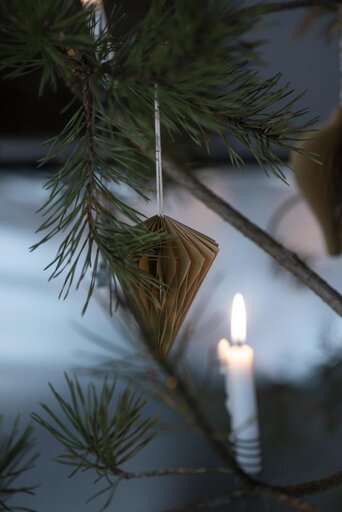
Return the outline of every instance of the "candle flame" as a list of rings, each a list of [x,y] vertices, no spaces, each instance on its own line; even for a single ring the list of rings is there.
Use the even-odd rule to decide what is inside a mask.
[[[231,336],[232,342],[239,343],[246,341],[246,312],[244,300],[242,294],[238,293],[234,297],[232,306],[231,319]]]

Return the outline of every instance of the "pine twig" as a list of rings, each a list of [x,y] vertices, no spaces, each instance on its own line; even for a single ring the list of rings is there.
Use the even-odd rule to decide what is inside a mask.
[[[189,191],[195,197],[205,204],[222,218],[238,230],[267,253],[274,258],[276,262],[282,266],[295,276],[299,281],[309,288],[337,313],[340,316],[342,316],[342,297],[339,292],[332,287],[323,279],[306,265],[295,253],[288,250],[264,231],[245,217],[204,185],[195,177],[190,173],[181,169],[168,159],[164,159],[163,164],[165,172],[171,179]]]

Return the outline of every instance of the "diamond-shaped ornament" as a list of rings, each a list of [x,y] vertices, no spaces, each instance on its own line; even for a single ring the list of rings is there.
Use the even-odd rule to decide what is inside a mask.
[[[149,291],[120,278],[122,288],[131,310],[148,342],[162,354],[167,355],[172,345],[191,305],[201,285],[219,250],[218,245],[214,240],[183,224],[167,216],[161,216],[157,215],[148,219],[143,223],[150,232],[162,231],[172,236],[155,249],[155,254],[148,256],[142,256],[139,262],[139,267],[164,284],[161,288],[152,284]]]

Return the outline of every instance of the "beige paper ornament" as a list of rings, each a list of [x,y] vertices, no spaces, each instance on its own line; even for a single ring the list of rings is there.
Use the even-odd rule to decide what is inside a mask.
[[[118,276],[122,289],[128,304],[141,329],[147,343],[162,356],[166,357],[172,346],[188,311],[204,279],[218,252],[218,245],[215,241],[203,234],[163,214],[163,183],[161,150],[160,117],[158,91],[159,86],[155,85],[154,107],[155,121],[155,145],[157,208],[158,213],[141,224],[151,233],[165,233],[166,237],[156,248],[147,255],[142,255],[138,263],[139,268],[153,278],[148,289],[138,282],[129,280],[125,275]]]
[[[307,156],[292,151],[290,158],[290,166],[294,169],[298,185],[305,199],[311,208],[320,224],[325,240],[328,253],[332,255],[339,255],[342,251],[342,108],[338,106],[324,127],[319,130],[307,134],[308,140],[302,141],[299,147],[316,155],[320,163],[314,161]]]
[[[141,269],[165,285],[160,288],[154,284],[147,290],[123,278],[119,278],[126,300],[144,335],[153,348],[164,356],[168,354],[189,309],[201,285],[219,250],[218,245],[214,240],[183,224],[167,216],[156,215],[143,223],[150,232],[164,232],[171,237],[166,240],[149,256],[142,256],[138,264]]]

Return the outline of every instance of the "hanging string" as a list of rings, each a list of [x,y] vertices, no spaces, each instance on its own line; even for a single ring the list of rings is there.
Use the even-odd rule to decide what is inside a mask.
[[[338,28],[339,46],[339,98],[341,108],[342,106],[342,6],[340,6],[342,5],[338,6],[337,17]]]
[[[158,93],[158,86],[159,85],[155,84],[154,104],[155,120],[155,148],[156,170],[156,181],[157,203],[157,210],[159,216],[163,217],[164,213],[163,198],[163,183],[162,170],[161,147],[160,120],[159,100]]]

